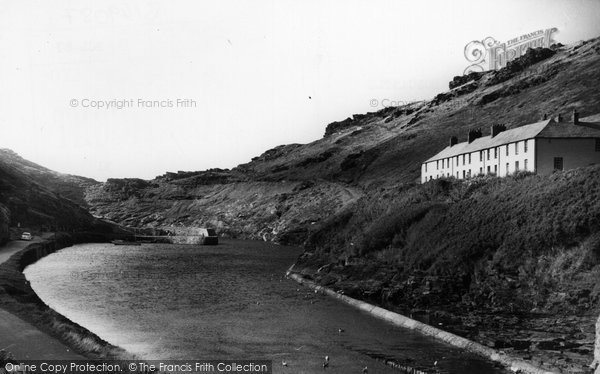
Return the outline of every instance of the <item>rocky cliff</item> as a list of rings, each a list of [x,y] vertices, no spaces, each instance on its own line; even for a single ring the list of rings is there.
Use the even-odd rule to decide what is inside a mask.
[[[224,184],[204,178],[204,174],[193,173],[175,179],[160,177],[152,181],[128,180],[110,180],[103,185],[88,189],[87,198],[94,214],[123,225],[137,227],[213,227],[222,235],[288,243],[301,243],[321,222],[323,217],[335,215],[352,205],[362,194],[360,189],[323,180],[305,181],[255,181],[239,179]]]

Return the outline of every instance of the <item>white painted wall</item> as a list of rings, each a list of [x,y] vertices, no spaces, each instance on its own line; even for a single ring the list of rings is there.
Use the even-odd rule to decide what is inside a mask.
[[[459,179],[463,179],[479,175],[494,174],[500,176],[504,176],[514,173],[518,162],[519,170],[535,171],[534,159],[536,143],[534,139],[527,139],[526,141],[521,141],[466,154],[427,163],[422,165],[421,178],[422,183],[432,179],[451,176]],[[525,142],[527,143],[527,151],[525,151]]]
[[[535,149],[536,143],[534,138],[507,144],[499,147],[500,159],[499,157],[498,164],[499,176],[506,176],[514,173],[517,171],[527,171],[535,172]],[[508,156],[507,153],[507,146],[508,148]],[[518,170],[517,169],[517,162],[518,164]]]

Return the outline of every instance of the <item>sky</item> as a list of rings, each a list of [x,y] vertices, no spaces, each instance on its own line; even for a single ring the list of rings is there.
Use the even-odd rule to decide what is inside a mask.
[[[557,27],[552,39],[567,44],[600,36],[600,0],[417,1],[309,0],[200,1],[196,0],[96,1],[77,0],[39,1],[0,0],[0,148],[10,148],[25,158],[60,172],[100,179],[131,177],[150,179],[168,171],[231,168],[280,144],[312,142],[322,137],[327,124],[355,114],[383,109],[383,105],[428,99],[448,89],[448,82],[469,65],[464,56],[465,44],[491,36],[502,42],[541,29]]]

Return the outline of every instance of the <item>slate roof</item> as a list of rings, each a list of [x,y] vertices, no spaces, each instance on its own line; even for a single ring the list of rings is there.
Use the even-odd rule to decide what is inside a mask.
[[[449,145],[441,151],[424,162],[429,162],[442,159],[449,158],[459,155],[478,151],[503,145],[533,138],[600,138],[600,114],[581,118],[577,126],[570,121],[555,122],[554,118],[535,123],[522,126],[504,131],[492,138],[490,135],[478,138],[470,143],[466,142],[459,143],[451,147]]]

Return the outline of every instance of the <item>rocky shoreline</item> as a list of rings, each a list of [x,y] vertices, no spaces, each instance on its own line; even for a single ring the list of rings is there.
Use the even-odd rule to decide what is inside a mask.
[[[53,238],[32,244],[11,256],[8,260],[0,265],[0,305],[2,309],[20,318],[46,334],[71,347],[73,351],[89,359],[107,359],[111,360],[132,359],[132,355],[121,348],[112,345],[85,328],[63,316],[47,306],[37,295],[30,286],[22,272],[24,268],[45,256],[71,245],[88,242],[107,242],[110,238],[102,234],[87,232],[86,233],[56,234]],[[13,359],[20,359],[10,354],[10,349],[0,356],[0,360]]]

